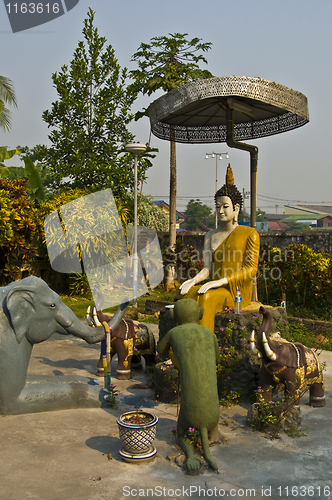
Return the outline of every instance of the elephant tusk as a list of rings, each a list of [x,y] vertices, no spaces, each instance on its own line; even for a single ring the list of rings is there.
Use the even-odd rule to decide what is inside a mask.
[[[90,315],[90,309],[91,311],[90,305],[89,305],[86,312],[86,318],[88,325],[94,327],[94,325]]]
[[[266,339],[265,332],[262,332],[262,340],[266,356],[273,361],[277,360],[276,359],[276,354],[273,352],[268,343],[268,340]]]
[[[252,354],[256,355],[259,359],[260,358],[262,357],[261,353],[257,350],[255,342],[255,331],[253,330],[251,334],[250,341],[250,346]]]
[[[95,306],[93,309],[93,322],[96,327],[102,326],[102,325],[99,320],[97,315],[97,311]]]
[[[250,337],[250,342],[251,352],[255,355],[259,354],[258,353],[255,343],[255,331],[253,330]]]

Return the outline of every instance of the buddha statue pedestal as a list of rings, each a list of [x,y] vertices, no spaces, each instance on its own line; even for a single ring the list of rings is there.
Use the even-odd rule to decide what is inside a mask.
[[[161,403],[172,404],[178,404],[180,400],[179,399],[179,380],[178,371],[171,363],[169,359],[167,362],[162,362],[155,365],[154,375],[155,389],[155,399]]]

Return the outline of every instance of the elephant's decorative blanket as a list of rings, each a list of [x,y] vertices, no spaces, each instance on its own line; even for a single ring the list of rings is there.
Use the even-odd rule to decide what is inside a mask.
[[[145,324],[140,323],[134,320],[135,338],[136,339],[135,346],[140,352],[141,355],[150,354],[154,354],[154,339],[153,334],[148,328]]]
[[[321,370],[320,363],[317,357],[313,351],[309,350],[305,352],[306,366],[306,375],[308,375],[313,372],[317,370],[317,366],[319,369],[320,372]]]

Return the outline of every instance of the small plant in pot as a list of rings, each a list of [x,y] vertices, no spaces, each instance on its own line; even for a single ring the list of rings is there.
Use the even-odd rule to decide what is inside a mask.
[[[120,455],[125,461],[133,463],[139,463],[151,460],[156,455],[157,451],[152,445],[154,439],[156,434],[156,426],[158,422],[158,418],[153,414],[136,409],[136,411],[127,412],[119,416],[117,420],[120,438],[123,446],[119,452]]]

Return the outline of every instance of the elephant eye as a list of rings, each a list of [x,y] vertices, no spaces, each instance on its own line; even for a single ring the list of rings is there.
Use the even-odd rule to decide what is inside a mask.
[[[56,306],[53,302],[50,306],[51,309],[52,307],[52,309],[56,307]]]

